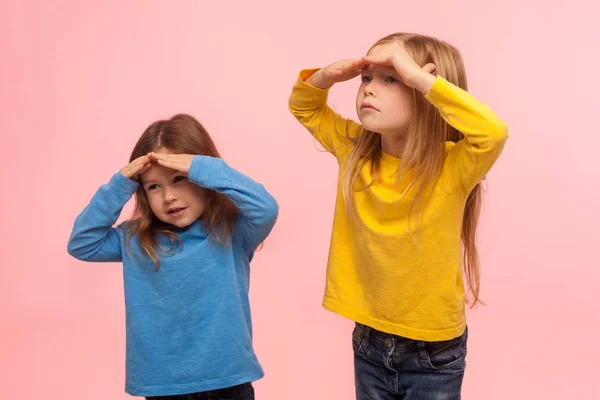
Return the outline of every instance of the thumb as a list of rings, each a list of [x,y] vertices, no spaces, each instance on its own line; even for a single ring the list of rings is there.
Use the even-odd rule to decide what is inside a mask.
[[[426,63],[422,68],[422,70],[426,72],[431,74],[432,73],[436,70],[436,66],[432,63]]]

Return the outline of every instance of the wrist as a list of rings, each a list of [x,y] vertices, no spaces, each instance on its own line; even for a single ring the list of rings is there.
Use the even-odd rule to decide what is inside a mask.
[[[427,95],[435,83],[436,77],[430,73],[421,70],[420,72],[415,74],[408,79],[407,85],[417,90],[423,94],[423,95]]]
[[[331,87],[336,82],[332,82],[324,77],[323,70],[324,69],[320,69],[306,79],[306,83],[312,86],[322,89],[327,89]]]

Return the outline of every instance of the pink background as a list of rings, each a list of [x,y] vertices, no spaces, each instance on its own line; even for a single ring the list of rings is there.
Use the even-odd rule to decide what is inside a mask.
[[[74,219],[100,185],[125,164],[137,138],[150,122],[181,112],[193,113],[207,126],[228,163],[265,184],[281,204],[280,220],[253,266],[251,296],[255,326],[255,348],[268,375],[256,384],[257,399],[352,399],[354,391],[350,334],[353,323],[320,308],[335,193],[336,161],[315,149],[314,141],[287,111],[287,98],[300,68],[322,66],[341,58],[361,56],[376,39],[394,31],[418,31],[449,40],[462,50],[469,74],[471,92],[489,104],[509,124],[511,136],[503,156],[487,180],[488,187],[479,246],[483,257],[483,296],[489,305],[469,313],[470,337],[464,399],[600,399],[597,379],[600,335],[598,236],[600,202],[598,156],[600,137],[597,120],[600,109],[597,69],[600,33],[595,2],[512,0],[499,2],[430,0],[421,2],[313,0],[297,3],[275,0],[228,3],[143,1],[115,2],[45,1],[1,3],[0,10],[1,205],[0,344],[0,397],[26,399],[124,399],[124,311],[121,267],[117,264],[86,264],[68,257],[65,247]],[[357,80],[336,87],[330,100],[339,111],[352,118]]]

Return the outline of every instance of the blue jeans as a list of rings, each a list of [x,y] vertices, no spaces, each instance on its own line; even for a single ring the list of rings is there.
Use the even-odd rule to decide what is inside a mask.
[[[468,329],[459,337],[446,341],[432,342],[418,341],[382,332],[361,324],[357,323],[353,332],[353,341],[355,372],[356,400],[459,400],[461,396],[461,389],[466,363]]]
[[[209,391],[189,394],[168,396],[146,397],[149,400],[254,400],[255,398],[253,387],[251,383],[247,383],[227,388]]]

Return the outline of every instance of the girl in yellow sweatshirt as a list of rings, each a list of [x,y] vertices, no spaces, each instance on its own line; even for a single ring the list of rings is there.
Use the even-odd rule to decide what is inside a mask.
[[[464,303],[479,303],[479,259],[475,243],[482,194],[481,182],[500,155],[507,138],[507,127],[489,108],[467,93],[466,75],[461,55],[453,46],[434,38],[414,34],[396,33],[380,39],[360,60],[342,60],[320,69],[301,70],[289,100],[290,111],[339,162],[339,179],[323,307],[357,322],[353,335],[356,393],[358,400],[397,399],[459,399],[465,367],[467,332]],[[328,89],[334,84],[359,76],[362,82],[358,90],[356,106],[360,124],[340,116],[327,105]]]

